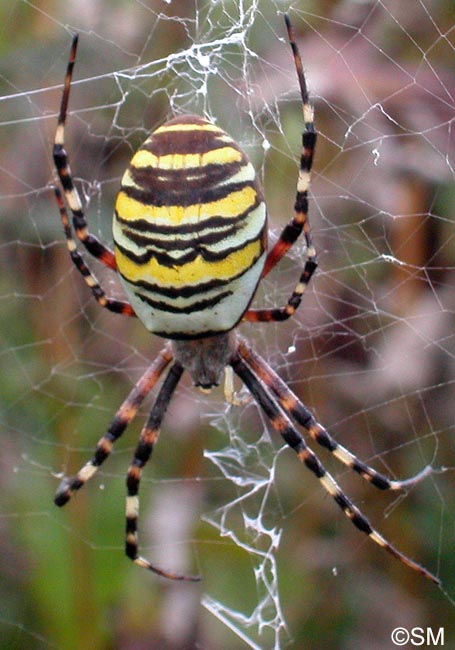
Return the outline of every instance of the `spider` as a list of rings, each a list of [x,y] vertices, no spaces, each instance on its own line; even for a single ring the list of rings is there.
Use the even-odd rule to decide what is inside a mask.
[[[74,35],[66,73],[52,154],[63,191],[54,189],[70,257],[101,307],[120,314],[138,317],[148,330],[168,341],[120,406],[106,433],[100,438],[93,456],[73,477],[65,477],[56,491],[55,504],[62,507],[96,472],[136,414],[143,401],[167,370],[141,435],[127,474],[126,521],[126,555],[136,564],[171,580],[196,580],[200,577],[183,575],[159,568],[139,554],[138,537],[139,487],[143,470],[151,455],[169,402],[184,371],[189,372],[195,385],[206,391],[219,384],[224,370],[233,369],[283,439],[357,528],[410,568],[439,585],[439,579],[397,549],[380,534],[341,489],[296,428],[300,425],[314,442],[333,454],[339,461],[381,490],[402,490],[413,486],[432,470],[428,466],[413,478],[393,481],[366,464],[332,438],[328,432],[267,363],[236,330],[239,321],[283,321],[294,314],[317,267],[316,254],[311,238],[308,217],[308,192],[316,138],[313,112],[299,51],[288,15],[284,18],[300,90],[303,113],[302,145],[293,216],[275,243],[267,252],[266,204],[253,167],[240,147],[218,125],[194,115],[178,115],[152,132],[132,158],[122,178],[113,216],[114,252],[89,232],[80,197],[74,183],[65,147],[65,126],[78,38]],[[286,305],[268,310],[249,307],[259,283],[289,250],[302,233],[305,240],[303,271]],[[92,256],[119,275],[129,302],[109,298],[80,254],[76,238]]]

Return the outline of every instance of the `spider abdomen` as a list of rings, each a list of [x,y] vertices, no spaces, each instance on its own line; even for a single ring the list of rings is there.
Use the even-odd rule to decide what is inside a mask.
[[[196,116],[182,116],[171,120],[153,132],[133,157],[124,175],[116,202],[113,229],[117,267],[134,310],[150,331],[168,338],[197,338],[229,331],[238,323],[252,299],[264,267],[266,243],[266,208],[254,169],[246,155],[224,131],[212,123]]]

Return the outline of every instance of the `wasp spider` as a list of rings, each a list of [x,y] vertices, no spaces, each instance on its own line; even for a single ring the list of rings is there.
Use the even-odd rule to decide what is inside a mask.
[[[225,368],[231,367],[248,389],[279,434],[357,528],[405,564],[438,584],[438,579],[387,541],[343,492],[295,427],[300,424],[314,441],[380,490],[400,490],[410,487],[429,473],[429,467],[409,480],[391,480],[365,464],[335,441],[273,370],[235,330],[240,321],[283,321],[294,314],[317,266],[308,220],[308,190],[316,138],[313,116],[300,56],[287,15],[285,21],[300,88],[303,111],[302,145],[293,216],[273,247],[267,252],[266,204],[253,167],[240,147],[217,125],[193,114],[175,117],[155,130],[133,156],[123,176],[115,205],[113,221],[114,252],[89,232],[64,146],[67,111],[78,38],[74,36],[64,86],[53,149],[55,164],[66,201],[72,215],[72,227],[61,191],[55,191],[70,257],[100,305],[114,312],[138,317],[149,331],[169,340],[120,407],[106,433],[99,440],[93,458],[73,477],[63,479],[54,500],[61,507],[94,475],[163,373],[167,371],[139,440],[127,476],[126,519],[126,554],[137,564],[170,579],[195,580],[199,578],[164,571],[139,555],[137,531],[141,472],[152,454],[166,409],[184,370],[189,372],[195,385],[207,390],[219,384]],[[306,242],[303,270],[291,296],[282,308],[256,309],[249,307],[258,284],[287,252],[302,232]],[[109,299],[80,254],[72,231],[90,254],[119,275],[129,302]]]

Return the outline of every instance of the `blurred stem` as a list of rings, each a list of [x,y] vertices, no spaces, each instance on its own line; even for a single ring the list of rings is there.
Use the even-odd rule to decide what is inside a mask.
[[[390,239],[392,254],[402,263],[393,265],[392,281],[394,288],[393,294],[394,308],[395,312],[400,313],[408,312],[410,307],[425,286],[424,269],[428,259],[430,233],[427,218],[426,218],[429,200],[429,190],[423,179],[402,175],[397,183],[396,192],[396,213],[399,217],[394,219],[390,234]]]

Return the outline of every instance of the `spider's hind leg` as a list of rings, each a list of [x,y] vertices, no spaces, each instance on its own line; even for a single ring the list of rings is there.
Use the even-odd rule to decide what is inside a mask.
[[[53,148],[53,159],[67,202],[73,217],[73,226],[77,237],[85,247],[88,252],[109,268],[116,270],[114,253],[89,232],[79,195],[73,181],[68,155],[65,149],[65,134],[66,120],[73,73],[76,58],[78,35],[74,35],[66,72]]]
[[[302,143],[299,169],[294,206],[294,215],[287,225],[283,229],[276,243],[268,253],[263,271],[262,277],[268,274],[287,253],[303,232],[305,239],[305,261],[298,281],[292,293],[285,306],[268,309],[248,309],[244,316],[244,320],[252,322],[262,321],[269,322],[285,320],[292,316],[301,304],[303,296],[317,267],[316,252],[312,242],[308,215],[309,209],[308,192],[310,184],[312,167],[317,138],[317,134],[314,123],[314,109],[310,100],[299,50],[293,32],[289,17],[285,14],[285,20],[288,33],[288,38],[292,51],[299,85],[302,104],[303,120]]]
[[[83,278],[86,284],[91,291],[93,296],[100,306],[107,309],[112,312],[130,316],[136,316],[132,306],[127,302],[109,298],[93,273],[87,265],[78,250],[74,239],[72,233],[68,215],[61,192],[58,188],[54,188],[54,191],[66,240],[67,248],[73,263]]]

